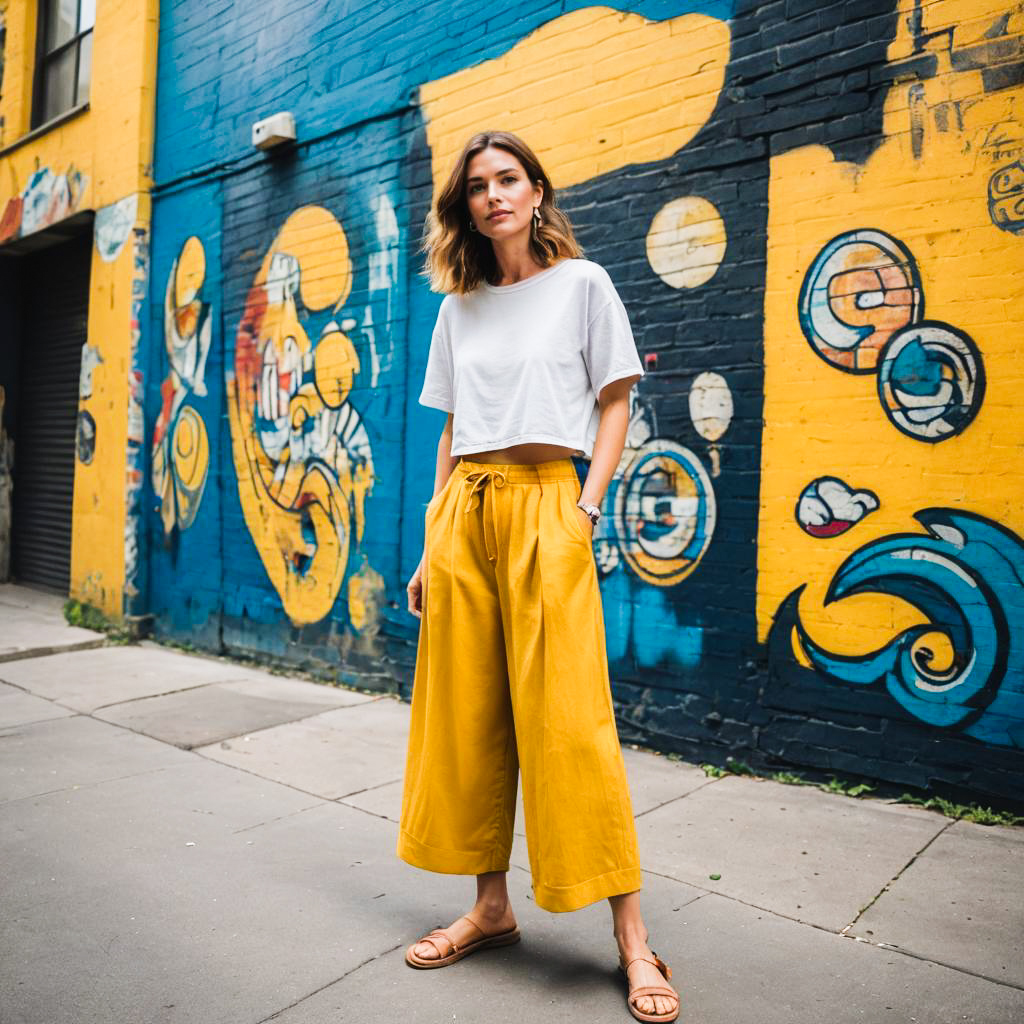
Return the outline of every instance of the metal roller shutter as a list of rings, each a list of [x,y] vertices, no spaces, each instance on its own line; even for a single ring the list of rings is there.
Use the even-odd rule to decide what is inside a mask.
[[[76,460],[76,438],[81,351],[86,340],[91,249],[91,234],[22,257],[23,329],[13,478],[12,569],[16,580],[68,594],[70,571],[73,485]]]

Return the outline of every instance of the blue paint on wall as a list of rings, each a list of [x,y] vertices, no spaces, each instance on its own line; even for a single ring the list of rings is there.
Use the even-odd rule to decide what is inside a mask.
[[[145,381],[146,439],[144,464],[147,502],[144,522],[149,558],[149,610],[155,615],[158,631],[191,638],[197,645],[219,644],[218,618],[223,599],[224,548],[222,530],[222,505],[225,488],[232,487],[233,477],[229,445],[225,452],[224,390],[222,385],[224,357],[220,301],[222,256],[219,217],[211,218],[211,211],[219,211],[221,200],[220,184],[212,183],[164,198],[155,206],[151,237],[150,298],[143,342],[148,351],[150,371]],[[212,343],[205,367],[206,395],[189,392],[186,402],[198,413],[206,427],[210,448],[209,476],[192,526],[166,536],[159,509],[160,497],[152,492],[153,432],[163,405],[162,387],[169,376],[170,362],[165,343],[165,296],[173,265],[189,236],[201,238],[205,253],[205,276],[201,295],[211,302]]]
[[[900,534],[872,541],[854,553],[839,569],[824,600],[828,604],[859,593],[881,593],[900,597],[921,610],[928,623],[908,629],[877,651],[859,657],[834,655],[816,643],[797,617],[796,627],[801,643],[811,662],[826,678],[861,685],[881,684],[906,711],[932,726],[959,729],[990,744],[1024,746],[1024,637],[1019,626],[1024,620],[1024,543],[1015,534],[980,516],[951,509],[926,509],[915,516],[929,534]],[[946,639],[952,657],[934,649],[939,634]]]
[[[420,236],[432,193],[431,161],[416,91],[421,84],[498,56],[554,17],[590,4],[544,2],[487,8],[464,3],[350,5],[274,0],[259,11],[236,0],[182,0],[161,10],[154,204],[152,305],[145,344],[160,367],[162,286],[183,238],[196,233],[206,248],[216,337],[207,373],[211,393],[198,406],[210,431],[212,474],[194,525],[167,551],[156,511],[149,509],[150,599],[161,632],[212,647],[283,659],[301,666],[334,665],[341,680],[408,694],[419,622],[406,611],[405,585],[422,553],[424,506],[432,491],[435,445],[445,416],[416,403],[440,298],[418,277]],[[721,99],[707,126],[680,152],[650,165],[619,168],[558,194],[588,256],[608,269],[627,307],[641,353],[659,361],[638,390],[650,413],[651,436],[686,449],[711,478],[718,515],[710,543],[692,572],[674,586],[652,586],[622,562],[601,580],[608,653],[620,707],[643,739],[647,728],[662,746],[701,755],[739,751],[834,767],[844,760],[888,777],[927,782],[955,765],[958,778],[999,790],[1011,770],[1001,758],[1022,714],[1009,654],[999,693],[958,734],[921,720],[880,686],[823,677],[785,657],[796,604],[782,608],[767,654],[756,642],[754,603],[762,399],[762,327],[769,155],[798,145],[829,144],[838,160],[861,160],[879,140],[884,86],[869,85],[868,69],[883,67],[896,24],[896,0],[874,20],[872,41],[857,48],[858,71],[836,75],[820,42],[838,26],[863,23],[856,5],[825,5],[815,11],[820,34],[807,36],[807,19],[790,17],[784,4],[651,1],[612,5],[658,21],[695,11],[733,20],[732,58]],[[223,396],[247,296],[269,245],[290,213],[312,203],[331,211],[347,233],[354,273],[352,293],[330,316],[346,321],[361,364],[350,399],[370,434],[375,474],[363,540],[352,547],[338,599],[323,621],[299,627],[289,622],[242,514]],[[700,289],[672,289],[655,277],[646,258],[646,236],[655,213],[680,196],[700,196],[715,204],[730,242],[717,274]],[[696,433],[684,397],[694,377],[706,371],[725,375],[734,401],[733,423],[715,447]],[[352,628],[347,584],[368,565],[381,575],[387,592],[372,634]],[[280,109],[295,113],[300,144],[269,157],[250,148],[250,124]],[[971,524],[970,570],[991,581],[1004,571],[987,554],[977,524]],[[159,371],[147,380],[147,418],[157,416]],[[327,313],[306,310],[302,323],[312,338]],[[797,747],[789,740],[794,722],[815,741]],[[394,210],[394,226],[380,222],[382,196]],[[882,731],[892,750],[871,745]],[[836,95],[850,106],[830,109]],[[788,98],[814,94],[814,104]]]
[[[503,54],[534,30],[568,10],[587,8],[593,4],[549,2],[485,7],[462,0],[453,2],[352,4],[334,0],[318,4],[301,4],[280,0],[262,6],[258,18],[242,0],[213,4],[187,0],[161,8],[155,163],[157,181],[170,182],[199,167],[210,167],[251,155],[250,124],[282,109],[295,113],[299,140],[307,140],[376,118],[397,116],[410,109],[417,86]],[[661,21],[693,11],[728,19],[734,6],[731,0],[681,1],[650,0],[603,5]]]

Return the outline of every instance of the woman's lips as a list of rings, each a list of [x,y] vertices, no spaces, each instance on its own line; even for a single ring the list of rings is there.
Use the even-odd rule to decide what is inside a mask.
[[[510,211],[501,211],[493,214],[489,215],[488,219],[495,220],[502,217],[510,215]]]

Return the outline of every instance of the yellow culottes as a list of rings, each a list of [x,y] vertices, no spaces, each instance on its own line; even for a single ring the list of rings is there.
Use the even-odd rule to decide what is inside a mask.
[[[463,459],[427,507],[425,524],[424,595],[412,696],[411,719],[397,855],[412,865],[440,873],[471,874],[509,870],[518,778],[521,769],[525,827],[535,903],[552,912],[571,911],[609,896],[643,888],[630,795],[612,706],[600,592],[592,547],[575,507],[581,488],[570,458],[533,465],[487,464]]]

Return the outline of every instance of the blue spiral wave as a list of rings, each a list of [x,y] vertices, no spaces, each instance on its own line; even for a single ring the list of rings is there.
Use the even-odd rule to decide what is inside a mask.
[[[878,651],[858,657],[829,653],[812,639],[796,613],[792,621],[806,654],[817,671],[830,679],[855,684],[884,684],[890,695],[911,714],[929,725],[960,730],[988,743],[1024,748],[1024,543],[1019,536],[980,515],[946,508],[930,508],[914,515],[928,534],[896,534],[873,541],[853,553],[836,572],[825,598],[826,605],[858,593],[889,594],[911,603],[927,617],[928,623],[905,630]],[[953,653],[940,667],[927,638],[938,633],[946,636]],[[795,612],[798,590],[783,604]]]

